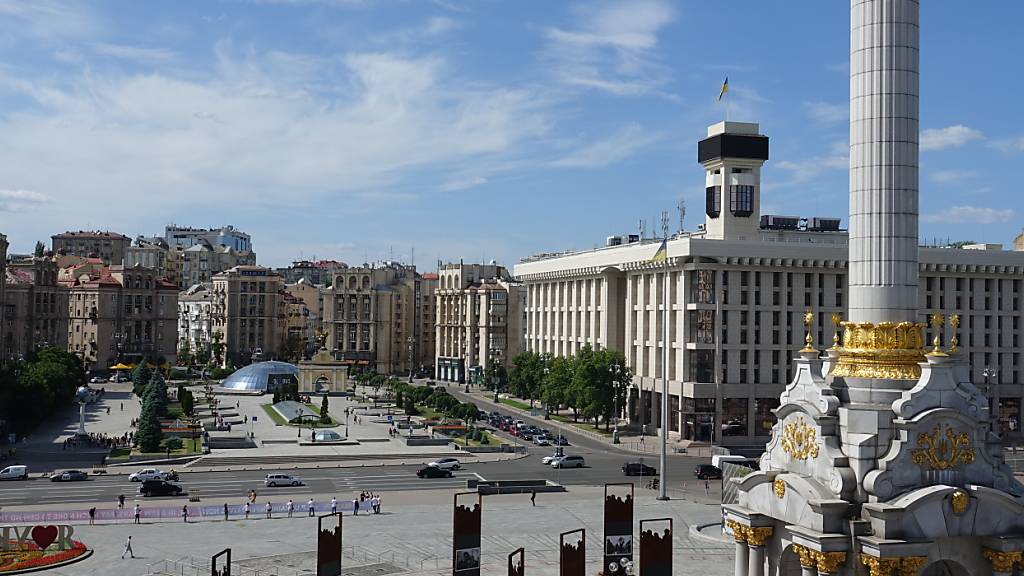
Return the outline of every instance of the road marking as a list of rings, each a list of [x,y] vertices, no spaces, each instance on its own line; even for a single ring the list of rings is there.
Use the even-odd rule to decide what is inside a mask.
[[[478,481],[486,482],[486,479],[483,477],[478,473],[474,472],[473,475],[477,477],[480,480]]]

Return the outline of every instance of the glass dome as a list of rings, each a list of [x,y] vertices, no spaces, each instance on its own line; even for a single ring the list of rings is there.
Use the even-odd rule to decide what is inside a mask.
[[[277,361],[266,361],[248,365],[238,370],[222,381],[221,385],[225,388],[235,390],[271,392],[285,384],[292,383],[297,383],[297,379],[299,370],[297,366],[289,363]]]

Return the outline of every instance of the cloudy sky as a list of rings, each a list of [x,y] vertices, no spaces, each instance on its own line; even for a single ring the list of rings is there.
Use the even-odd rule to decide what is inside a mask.
[[[394,256],[432,270],[435,260],[497,260],[509,264],[534,252],[589,248],[609,234],[635,233],[642,218],[650,223],[666,209],[678,226],[677,203],[688,202],[687,229],[703,221],[703,174],[696,160],[696,142],[726,111],[714,101],[724,76],[730,77],[729,119],[758,122],[773,144],[763,176],[763,213],[843,216],[847,213],[848,2],[832,1],[749,2],[634,0],[601,3],[540,0],[231,0],[123,1],[0,0],[0,232],[7,234],[13,251],[30,251],[36,240],[67,229],[109,229],[132,236],[158,234],[168,222],[202,227],[232,224],[251,234],[261,263],[276,266],[300,257],[335,258],[355,264]],[[1019,30],[1024,4],[983,2],[964,10],[929,4],[922,9],[922,237],[1009,243],[1021,229],[1024,201],[1017,172],[1024,158],[1024,127],[1020,110]]]

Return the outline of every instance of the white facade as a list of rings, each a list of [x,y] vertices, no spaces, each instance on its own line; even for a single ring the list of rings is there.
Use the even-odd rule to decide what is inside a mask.
[[[187,342],[189,349],[193,352],[204,349],[209,350],[212,340],[213,323],[211,318],[213,301],[213,285],[208,283],[194,285],[187,290],[180,293],[178,300],[179,322],[178,336],[179,348]]]

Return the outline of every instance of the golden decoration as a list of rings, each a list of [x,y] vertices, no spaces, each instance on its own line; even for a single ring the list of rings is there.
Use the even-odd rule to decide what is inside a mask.
[[[751,546],[756,547],[760,547],[764,546],[773,533],[773,527],[749,527],[745,529],[747,543]]]
[[[931,356],[945,356],[948,355],[941,350],[941,337],[940,330],[943,326],[945,322],[945,316],[940,313],[933,313],[930,317],[930,324],[935,334],[932,343],[934,348],[927,354]]]
[[[776,478],[773,482],[773,490],[775,494],[778,499],[783,499],[785,495],[786,489],[786,485],[784,481],[780,478]]]
[[[842,314],[838,313],[831,313],[831,324],[832,322],[834,332],[833,337],[833,345],[831,348],[833,351],[839,349],[840,337],[840,326],[842,322]]]
[[[851,322],[842,322],[843,331],[843,342],[838,363],[831,373],[836,376],[859,378],[910,380],[919,379],[921,372],[919,364],[924,360],[924,324],[908,322],[857,323]]]
[[[801,352],[817,352],[813,345],[814,340],[812,334],[811,329],[814,319],[814,314],[810,311],[806,311],[804,315],[803,321],[805,328],[805,345]]]
[[[957,333],[960,323],[960,318],[959,314],[952,314],[950,318],[950,324],[953,329],[953,334],[951,338],[950,343],[949,352],[954,353],[958,352],[958,346],[959,342]]]
[[[900,559],[900,563],[897,569],[898,576],[917,576],[920,570],[926,562],[926,557],[915,556],[913,557],[904,557]]]
[[[900,565],[900,558],[878,558],[861,553],[860,558],[862,563],[868,568],[870,576],[892,576],[895,569]]]
[[[951,496],[951,507],[954,513],[958,515],[962,515],[968,509],[970,498],[967,492],[961,489],[956,489]]]
[[[800,564],[803,568],[812,568],[816,566],[817,562],[817,555],[821,553],[798,544],[793,544],[792,546],[793,550],[798,556]]]
[[[746,531],[748,528],[744,525],[734,520],[727,520],[727,526],[732,532],[736,543],[746,542]]]
[[[819,453],[819,448],[816,441],[816,429],[804,422],[803,416],[795,422],[791,422],[784,425],[783,434],[781,442],[783,450],[793,458],[799,460],[805,460],[809,457],[816,459]]]
[[[840,566],[846,562],[847,556],[845,552],[826,552],[828,553],[817,552],[817,566],[819,574],[834,574],[838,572]]]
[[[992,570],[996,572],[1001,572],[1012,573],[1014,569],[1014,564],[1022,562],[1023,553],[1019,551],[1015,552],[1003,552],[986,548],[982,550],[982,555],[989,560],[992,566]]]
[[[942,437],[940,427],[936,426],[930,434],[925,432],[920,433],[917,440],[918,450],[912,450],[912,461],[919,466],[927,465],[934,470],[946,470],[955,468],[962,464],[971,464],[975,459],[975,451],[971,446],[969,435],[965,432],[957,433],[950,427],[946,426],[945,438]]]

